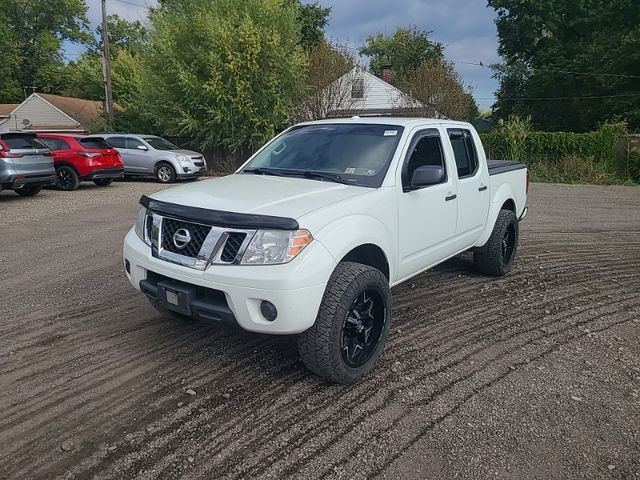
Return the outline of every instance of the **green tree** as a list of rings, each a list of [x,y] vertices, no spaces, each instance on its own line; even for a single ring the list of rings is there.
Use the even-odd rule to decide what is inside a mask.
[[[110,51],[117,51],[121,49],[125,49],[134,54],[140,53],[148,41],[148,29],[139,21],[128,21],[117,15],[109,15],[107,18],[107,26],[109,37]],[[96,30],[96,41],[90,50],[96,53],[102,53],[102,27],[100,24]]]
[[[413,28],[399,28],[390,36],[380,34],[369,36],[364,45],[360,50],[360,54],[370,56],[370,70],[377,75],[381,75],[382,67],[391,65],[396,75],[401,75],[420,66],[425,62],[437,60],[441,61],[444,57],[444,47],[441,43],[433,41],[429,37],[431,32]]]
[[[496,116],[506,118],[515,113],[521,116],[531,116],[534,127],[539,129],[584,131],[592,129],[610,119],[626,119],[632,128],[640,127],[640,3],[636,0],[610,0],[606,2],[587,0],[573,0],[569,3],[550,0],[489,0],[488,4],[498,12],[497,25],[500,45],[499,52],[506,61],[495,69],[500,83],[495,110]]]
[[[300,43],[303,47],[308,48],[312,47],[324,40],[324,30],[328,22],[328,18],[332,8],[322,8],[317,2],[312,4],[304,4],[298,3],[299,9],[298,19],[300,24]]]
[[[300,97],[304,82],[305,56],[299,44],[300,34],[297,8],[280,0],[165,0],[150,15],[153,28],[150,45],[145,56],[144,84],[142,101],[147,115],[164,133],[193,137],[200,147],[221,146],[233,151],[245,146],[256,147],[274,134],[285,124],[294,106],[294,99]]]
[[[35,87],[36,91],[59,93],[66,80],[64,73],[65,65],[61,50],[62,43],[66,40],[83,43],[89,41],[86,16],[87,8],[84,0],[0,0],[0,50],[2,57],[0,64],[0,102],[20,102],[23,98],[23,87]]]

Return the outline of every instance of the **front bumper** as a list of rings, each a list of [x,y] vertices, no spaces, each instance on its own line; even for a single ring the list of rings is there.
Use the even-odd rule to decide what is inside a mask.
[[[288,264],[267,266],[229,265],[213,265],[202,271],[167,262],[153,257],[150,248],[131,230],[124,239],[124,259],[128,278],[134,287],[167,306],[166,294],[161,289],[167,287],[175,292],[184,291],[186,296],[180,296],[179,305],[169,305],[172,310],[225,326],[235,324],[246,331],[274,334],[296,334],[304,331],[313,325],[329,278],[336,265],[335,260],[320,242],[314,241],[295,259]],[[276,307],[278,314],[274,321],[267,320],[261,311],[262,301],[268,301]]]
[[[123,166],[118,168],[107,168],[96,170],[90,171],[86,178],[88,180],[93,180],[115,178],[122,178],[124,175],[124,170]]]
[[[180,179],[184,179],[195,178],[200,177],[206,175],[207,171],[207,167],[205,166],[199,167],[196,166],[192,167],[182,167],[184,172],[176,174],[176,178]]]

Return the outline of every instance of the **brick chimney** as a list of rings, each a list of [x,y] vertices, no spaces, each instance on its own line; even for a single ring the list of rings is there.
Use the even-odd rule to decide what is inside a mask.
[[[394,73],[391,66],[389,65],[385,65],[383,66],[382,67],[382,74],[381,76],[382,80],[388,83],[393,83]]]

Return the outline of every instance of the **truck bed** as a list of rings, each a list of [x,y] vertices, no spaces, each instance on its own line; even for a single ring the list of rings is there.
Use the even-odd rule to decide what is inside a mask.
[[[525,169],[526,165],[516,161],[506,160],[507,161],[499,160],[491,160],[487,159],[488,169],[490,175],[495,175],[521,169]]]

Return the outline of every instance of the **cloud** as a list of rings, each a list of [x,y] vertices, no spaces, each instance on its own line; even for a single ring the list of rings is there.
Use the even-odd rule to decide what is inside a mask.
[[[354,48],[360,46],[369,35],[380,33],[391,34],[399,27],[412,27],[432,31],[432,38],[444,44],[446,58],[456,63],[456,68],[466,83],[472,86],[479,105],[485,109],[494,102],[486,97],[492,97],[498,85],[490,69],[469,65],[461,62],[490,64],[499,61],[497,50],[498,43],[496,29],[494,22],[495,16],[494,10],[486,6],[486,0],[318,0],[321,5],[332,9],[327,32],[331,39],[347,43]],[[313,4],[316,0],[304,0]]]

